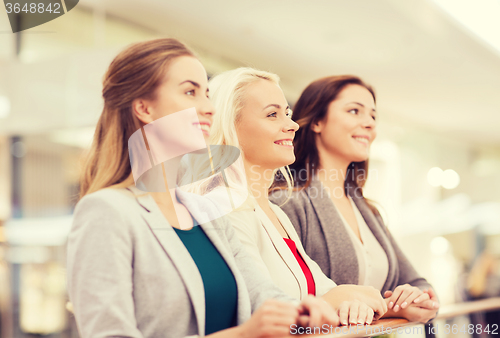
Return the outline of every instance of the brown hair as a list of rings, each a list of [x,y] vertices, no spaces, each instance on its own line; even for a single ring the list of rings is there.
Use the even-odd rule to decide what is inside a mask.
[[[162,83],[169,64],[174,58],[182,56],[194,56],[194,53],[178,40],[169,38],[162,38],[133,44],[118,54],[110,65],[104,77],[102,94],[104,99],[104,107],[96,127],[92,145],[84,160],[83,171],[80,178],[80,198],[88,194],[107,187],[125,187],[134,183],[131,171],[128,148],[128,140],[132,134],[141,128],[141,123],[132,110],[132,101],[138,98],[155,99],[157,89]]]
[[[364,82],[358,77],[350,75],[343,75],[341,76],[330,76],[319,79],[309,84],[303,92],[294,107],[292,118],[299,124],[300,128],[295,134],[294,145],[296,160],[290,167],[295,181],[300,188],[304,188],[308,186],[311,180],[312,175],[319,166],[319,156],[315,138],[315,133],[312,129],[313,125],[325,118],[327,113],[329,104],[336,99],[342,90],[349,85],[359,85],[365,87],[372,95],[376,102],[375,94],[373,88]],[[346,195],[348,187],[357,188],[362,193],[362,188],[366,182],[368,169],[368,160],[361,162],[353,162],[349,164],[346,174],[346,178],[344,184],[344,188]],[[299,174],[305,170],[306,177],[304,178]]]

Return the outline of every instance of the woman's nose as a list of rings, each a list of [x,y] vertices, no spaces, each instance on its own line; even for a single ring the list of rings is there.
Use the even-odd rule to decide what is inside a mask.
[[[376,122],[372,115],[370,114],[367,115],[369,116],[366,116],[363,122],[365,128],[367,128],[374,129],[376,126]]]
[[[207,116],[211,118],[215,113],[215,109],[212,103],[208,97],[203,101],[203,102],[198,108],[198,113],[202,115],[203,116]]]
[[[289,120],[284,129],[284,131],[291,131],[295,132],[299,129],[299,125],[294,121],[293,120]]]

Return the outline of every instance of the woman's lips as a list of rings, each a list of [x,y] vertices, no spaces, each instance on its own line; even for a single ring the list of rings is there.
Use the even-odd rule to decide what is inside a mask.
[[[201,122],[202,123],[195,122],[197,123],[193,123],[193,125],[202,131],[204,135],[209,136],[210,132],[210,125],[209,123]]]
[[[281,140],[273,142],[278,145],[290,148],[293,148],[293,140]]]
[[[369,138],[364,136],[353,136],[354,139],[358,142],[366,146],[370,145],[369,144]]]

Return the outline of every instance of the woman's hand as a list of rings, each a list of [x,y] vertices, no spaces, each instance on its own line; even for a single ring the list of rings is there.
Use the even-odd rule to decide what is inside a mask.
[[[339,310],[340,323],[343,325],[371,324],[373,320],[375,314],[371,307],[362,302],[356,300],[354,301],[345,301],[340,305]]]
[[[387,299],[388,297],[388,309],[392,309],[396,313],[401,309],[405,309],[412,303],[418,303],[425,300],[430,299],[429,295],[418,288],[412,286],[408,284],[404,284],[396,287],[394,291],[386,291],[383,296]]]
[[[339,318],[336,312],[331,305],[321,298],[319,298],[309,295],[302,299],[302,301],[299,307],[299,320],[298,325],[305,327],[321,327],[324,323],[332,326],[339,326]]]
[[[290,327],[298,322],[299,314],[299,309],[293,304],[271,299],[263,303],[263,305],[254,312],[250,319],[238,327],[240,333],[239,337],[244,338],[284,337],[288,337],[290,334]],[[317,314],[316,308],[313,311],[316,316]]]
[[[439,302],[435,293],[432,288],[423,291],[423,295],[417,298],[424,299],[417,302],[419,303],[414,302],[403,309],[400,309],[397,313],[393,310],[389,310],[386,314],[386,317],[399,317],[408,319],[409,321],[416,322],[425,323],[435,317],[439,308]]]
[[[382,316],[387,312],[387,304],[383,297],[381,296],[380,291],[371,286],[347,285],[340,285],[335,287],[321,297],[324,299],[335,308],[339,308],[343,301],[352,301],[357,300],[369,306],[374,312],[374,320],[376,320]]]

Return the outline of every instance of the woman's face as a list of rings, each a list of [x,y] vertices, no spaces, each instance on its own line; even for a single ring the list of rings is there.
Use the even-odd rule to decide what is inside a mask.
[[[247,86],[243,95],[243,106],[236,127],[238,139],[246,161],[250,166],[254,165],[258,166],[262,169],[275,169],[293,163],[295,159],[293,148],[293,139],[299,127],[291,118],[288,104],[280,87],[269,80],[260,79]]]
[[[326,150],[328,154],[349,163],[354,162],[360,162],[368,159],[370,146],[377,134],[375,121],[376,117],[375,104],[373,96],[365,87],[358,85],[348,85],[341,91],[336,99],[329,104],[327,113],[323,120],[312,126],[313,131],[317,134],[316,141],[318,148]]]
[[[156,100],[134,100],[134,106],[136,112],[140,110],[139,119],[146,124],[171,114],[193,107],[195,108],[198,116],[199,122],[193,118],[189,118],[185,125],[172,127],[185,128],[189,128],[193,127],[201,129],[206,140],[208,139],[210,129],[214,112],[214,108],[208,97],[208,87],[207,74],[202,64],[196,58],[189,56],[182,56],[174,59],[169,65],[163,82],[157,89]],[[189,133],[189,130],[182,130]]]

